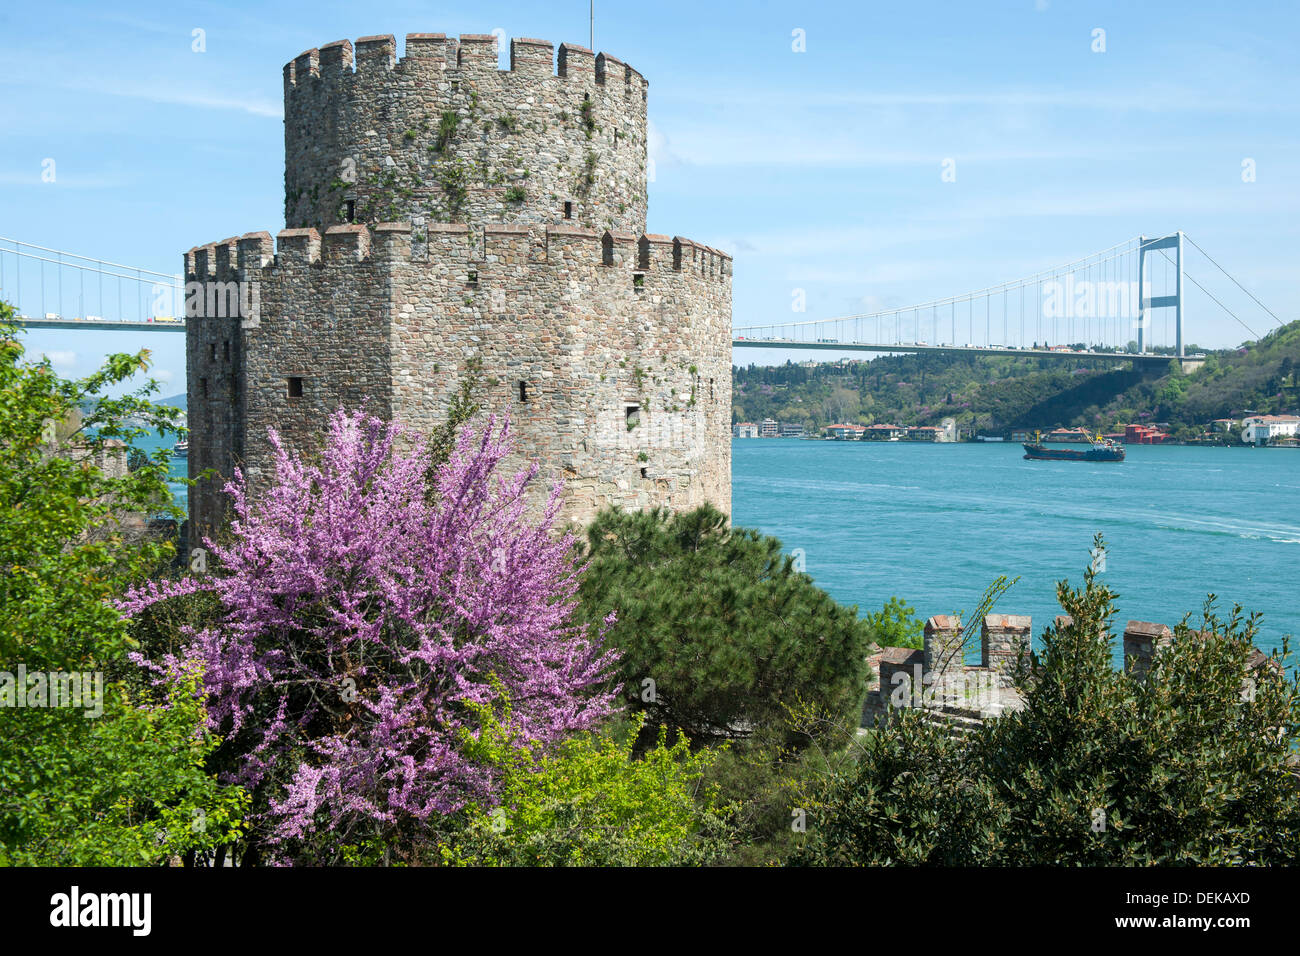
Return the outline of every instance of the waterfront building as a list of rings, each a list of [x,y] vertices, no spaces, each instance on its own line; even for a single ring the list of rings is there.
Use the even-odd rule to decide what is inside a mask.
[[[866,440],[885,441],[898,441],[907,430],[903,427],[885,423],[878,423],[868,426],[865,430],[862,437]]]
[[[1151,426],[1136,424],[1125,425],[1124,443],[1129,444],[1161,444],[1171,440],[1172,436],[1153,425]]]
[[[760,437],[760,425],[750,422],[740,423],[733,426],[733,436],[739,438],[756,438]]]
[[[863,426],[851,424],[836,424],[827,426],[826,431],[829,438],[836,440],[860,440],[863,436],[865,429]]]
[[[1294,438],[1300,435],[1300,417],[1289,415],[1261,415],[1243,418],[1242,442],[1248,444],[1262,446],[1281,439]]]

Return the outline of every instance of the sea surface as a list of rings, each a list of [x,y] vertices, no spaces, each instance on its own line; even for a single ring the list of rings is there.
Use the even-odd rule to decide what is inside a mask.
[[[1175,625],[1189,611],[1196,623],[1207,594],[1213,591],[1224,614],[1236,603],[1263,615],[1256,644],[1266,651],[1281,645],[1283,634],[1300,635],[1300,450],[1130,445],[1123,463],[1030,462],[1016,443],[953,444],[849,442],[785,439],[735,439],[732,446],[732,521],[780,538],[788,554],[800,548],[805,570],[838,601],[868,613],[896,594],[914,607],[919,617],[973,611],[986,588],[999,574],[1020,578],[995,607],[996,612],[1032,615],[1035,638],[1057,613],[1056,583],[1062,579],[1081,587],[1096,531],[1107,539],[1103,581],[1118,593],[1117,632],[1129,618]],[[180,508],[187,507],[187,459],[172,457],[170,487]],[[136,442],[147,452],[176,440],[147,437]]]
[[[1255,642],[1264,651],[1280,646],[1284,634],[1300,635],[1300,450],[1130,445],[1123,463],[1025,461],[1019,443],[946,444],[851,442],[786,439],[735,439],[732,448],[732,521],[780,538],[788,554],[801,548],[806,572],[838,601],[872,612],[896,594],[914,607],[919,617],[974,610],[988,584],[1001,574],[1020,578],[998,603],[995,612],[1032,615],[1035,641],[1057,613],[1056,582],[1065,579],[1081,587],[1095,532],[1105,535],[1107,550],[1101,580],[1118,593],[1117,634],[1129,618],[1175,625],[1189,611],[1197,623],[1208,592],[1216,594],[1223,613],[1235,603],[1264,615]],[[1117,663],[1123,642],[1116,640]]]
[[[188,487],[184,480],[188,477],[188,459],[173,454],[170,459],[170,479],[168,484],[177,505],[183,512],[187,509]],[[173,433],[164,438],[153,433],[134,439],[133,444],[152,457],[157,448],[164,447],[171,449],[177,440]]]

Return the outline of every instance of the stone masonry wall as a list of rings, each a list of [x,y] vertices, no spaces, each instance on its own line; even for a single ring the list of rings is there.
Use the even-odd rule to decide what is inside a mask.
[[[213,532],[228,513],[221,487],[239,466],[259,488],[270,479],[269,427],[294,451],[308,451],[336,407],[365,408],[426,433],[442,422],[471,359],[481,360],[486,412],[511,419],[518,464],[540,462],[539,500],[555,478],[566,482],[563,518],[586,523],[602,506],[691,508],[706,502],[730,512],[731,259],[721,252],[679,237],[646,235],[646,83],[639,73],[610,56],[562,44],[554,70],[552,46],[544,41],[513,40],[510,70],[497,70],[494,37],[411,34],[400,62],[392,36],[340,41],[303,54],[285,67],[286,221],[275,243],[265,232],[195,248],[185,255],[186,283],[239,286],[243,313],[187,312],[191,478],[210,467],[218,474],[190,492],[191,541]]]
[[[511,417],[520,459],[539,459],[543,477],[566,481],[565,516],[585,523],[603,506],[692,508],[707,501],[730,512],[730,259],[686,240],[658,237],[606,236],[570,227],[487,226],[482,235],[452,224],[431,231],[427,263],[413,261],[400,283],[392,330],[394,408],[399,416],[424,432],[442,421],[468,359],[479,357],[488,383],[484,399],[488,412]]]
[[[730,258],[681,238],[605,236],[570,227],[496,226],[477,233],[457,224],[433,227],[427,248],[413,252],[409,223],[331,227],[322,238],[312,229],[283,230],[274,257],[266,233],[194,251],[187,257],[187,281],[203,275],[202,263],[218,256],[240,266],[210,276],[241,281],[256,290],[258,318],[224,324],[220,334],[236,337],[240,388],[230,399],[192,394],[191,474],[216,466],[225,479],[239,463],[257,486],[270,479],[267,427],[275,427],[288,447],[302,452],[336,406],[365,407],[426,433],[442,421],[470,358],[482,361],[484,411],[511,419],[516,448],[515,467],[535,458],[541,464],[540,496],[556,478],[567,485],[562,518],[585,523],[603,506],[692,508],[707,501],[730,511]],[[203,483],[191,493],[195,526],[211,531],[222,515],[220,480]],[[206,336],[194,335],[195,372],[202,370]],[[301,396],[290,395],[290,378],[300,381]]]
[[[509,70],[499,70],[495,36],[485,35],[410,34],[400,61],[392,35],[338,41],[303,53],[284,67],[286,226],[323,228],[345,220],[351,201],[355,222],[411,221],[418,246],[424,226],[438,222],[559,224],[566,221],[565,202],[572,204],[569,224],[639,234],[645,231],[647,204],[647,80],[613,56],[562,43],[556,56],[550,41],[512,39]]]

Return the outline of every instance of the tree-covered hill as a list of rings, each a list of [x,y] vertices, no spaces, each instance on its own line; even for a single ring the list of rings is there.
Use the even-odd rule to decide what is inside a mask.
[[[996,432],[1019,428],[1047,428],[1081,425],[1102,429],[1135,422],[1164,422],[1190,430],[1218,418],[1238,418],[1247,413],[1283,413],[1300,407],[1300,324],[1297,320],[1237,349],[1209,352],[1205,366],[1186,375],[1173,360],[1167,368],[1138,370],[1090,360],[1050,361],[1012,357],[917,355],[881,357],[872,361],[816,365],[752,366],[733,369],[733,422],[768,419],[801,423],[810,431],[835,422],[928,425],[952,415],[961,426]]]

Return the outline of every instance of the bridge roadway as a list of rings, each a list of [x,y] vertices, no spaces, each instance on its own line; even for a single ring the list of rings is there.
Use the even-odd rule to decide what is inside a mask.
[[[803,349],[816,350],[878,352],[882,353],[941,354],[967,354],[1048,359],[1083,359],[1118,362],[1132,362],[1146,365],[1167,364],[1173,356],[1148,353],[1105,352],[1003,347],[972,347],[907,343],[808,342],[773,339],[733,338],[733,348]],[[1204,359],[1203,354],[1184,357],[1184,363],[1201,363]]]
[[[133,320],[115,320],[57,319],[35,318],[21,316],[14,319],[15,324],[21,327],[33,329],[101,330],[131,330],[184,333],[186,327],[185,322],[180,320],[151,322],[145,322]]]
[[[907,343],[810,342],[778,339],[733,338],[732,348],[790,349],[923,354],[968,354],[1047,359],[1084,359],[1107,362],[1129,362],[1146,365],[1167,364],[1172,356],[1147,353],[1101,352],[1002,347],[972,347]],[[29,329],[108,330],[183,333],[187,326],[183,320],[148,322],[129,320],[95,320],[16,317],[15,324]],[[1184,365],[1196,365],[1204,361],[1203,354],[1184,357]]]

